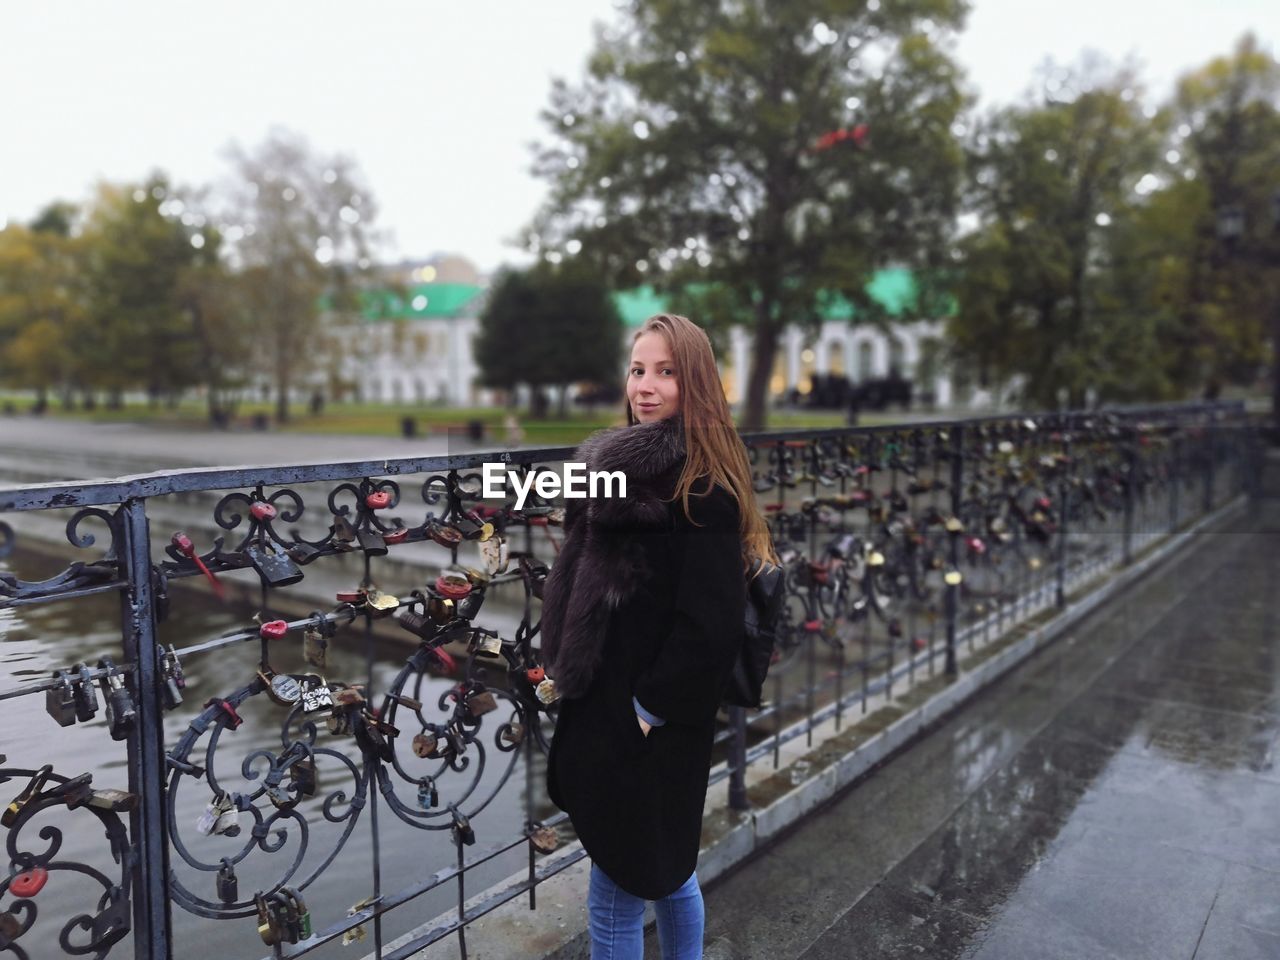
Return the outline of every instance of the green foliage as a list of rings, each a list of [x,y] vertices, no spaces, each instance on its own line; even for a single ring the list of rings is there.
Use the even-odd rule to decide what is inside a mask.
[[[997,113],[980,125],[970,156],[970,206],[978,215],[978,228],[961,241],[960,312],[950,326],[956,349],[987,380],[1022,379],[1026,399],[1047,406],[1063,395],[1078,404],[1091,389],[1102,400],[1129,401],[1179,398],[1199,390],[1214,395],[1226,384],[1254,382],[1264,356],[1269,319],[1280,311],[1280,236],[1267,209],[1280,185],[1280,65],[1246,36],[1234,52],[1182,77],[1175,99],[1150,118],[1139,109],[1136,82],[1125,70],[1106,76],[1068,75],[1065,93]],[[1243,233],[1233,241],[1218,236],[1218,215],[1233,206],[1242,213]]]
[[[730,0],[693,4],[670,1],[626,3],[620,25],[601,34],[585,80],[578,86],[556,83],[545,118],[555,141],[540,151],[535,169],[552,182],[552,197],[529,231],[529,245],[538,252],[580,249],[613,284],[623,287],[647,280],[670,293],[702,281],[715,299],[691,303],[696,320],[712,328],[740,322],[754,329],[755,354],[747,388],[746,426],[760,427],[778,333],[789,322],[816,324],[819,291],[840,291],[868,317],[875,308],[863,288],[875,268],[891,263],[936,269],[952,221],[963,158],[950,127],[966,103],[958,70],[946,49],[947,35],[961,25],[967,5],[959,0],[902,0],[870,6],[863,0]],[[870,130],[865,150],[848,140],[826,150],[816,148],[823,135],[861,124]]]
[[[559,267],[543,264],[526,271],[509,271],[496,280],[480,319],[480,329],[475,344],[476,359],[485,385],[510,390],[522,382],[536,391],[555,384],[563,388],[577,381],[610,382],[620,379],[622,321],[603,281],[585,264],[573,261]]]

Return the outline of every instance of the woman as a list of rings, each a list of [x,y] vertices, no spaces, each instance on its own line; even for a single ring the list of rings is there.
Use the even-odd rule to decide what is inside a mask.
[[[622,471],[626,476],[626,498],[569,500],[565,541],[545,587],[542,621],[543,651],[562,701],[548,764],[549,796],[568,813],[592,862],[588,908],[593,960],[641,958],[644,901],[654,901],[664,960],[702,957],[703,906],[695,872],[717,706],[743,637],[746,566],[753,557],[774,558],[766,525],[756,507],[745,449],[734,428],[708,338],[700,328],[681,316],[659,315],[648,319],[633,341],[626,391],[628,427],[596,433],[579,448],[576,458],[592,470]]]

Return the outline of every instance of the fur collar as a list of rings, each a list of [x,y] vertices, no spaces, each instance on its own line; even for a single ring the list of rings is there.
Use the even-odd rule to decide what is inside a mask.
[[[627,533],[638,528],[662,528],[670,522],[670,497],[685,457],[683,425],[678,416],[659,421],[602,431],[585,440],[575,453],[575,460],[585,463],[588,471],[621,471],[626,477],[626,498],[592,498],[570,501],[564,542],[545,586],[541,623],[542,653],[561,695],[570,698],[584,695],[600,663],[605,630],[612,612],[636,592],[647,574]]]

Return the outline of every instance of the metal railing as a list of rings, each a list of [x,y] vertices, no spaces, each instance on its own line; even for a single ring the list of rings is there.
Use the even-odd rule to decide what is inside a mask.
[[[400,958],[454,934],[465,957],[467,924],[521,896],[535,907],[538,884],[584,856],[564,842],[571,827],[540,794],[541,769],[555,718],[538,651],[538,598],[558,545],[562,508],[534,492],[520,511],[510,499],[483,500],[478,467],[496,460],[523,479],[554,468],[573,452],[558,448],[385,461],[167,472],[120,480],[38,485],[0,491],[0,558],[14,550],[18,518],[68,514],[65,539],[86,556],[46,579],[24,580],[0,567],[0,616],[57,606],[68,611],[60,629],[74,629],[76,606],[118,597],[121,644],[93,665],[71,662],[0,691],[7,708],[44,694],[51,721],[22,714],[24,732],[0,773],[17,795],[3,815],[11,869],[0,885],[0,948],[103,956],[131,938],[136,957],[180,956],[175,931],[240,956],[257,934],[280,958],[370,936],[378,957]],[[1242,407],[1197,405],[993,418],[895,427],[808,431],[747,437],[757,493],[787,568],[788,613],[764,710],[726,712],[710,782],[726,782],[730,807],[748,807],[751,765],[778,764],[784,744],[861,715],[932,677],[956,674],[965,656],[976,654],[1244,490],[1257,467]],[[149,530],[158,504],[226,490],[211,511],[217,539]],[[92,774],[48,762],[66,728],[83,728],[99,761]],[[397,597],[376,585],[399,553],[422,574]],[[388,632],[410,644],[398,671],[383,670]],[[101,789],[102,774],[126,767],[127,792]],[[88,886],[77,913],[58,877]],[[457,905],[449,917],[424,930],[447,896]],[[90,524],[106,528],[105,548],[94,557]],[[409,940],[385,950],[393,917]],[[107,844],[88,843],[90,817],[105,831]],[[50,904],[51,926],[40,932],[38,903]],[[322,586],[296,601],[304,577]],[[184,608],[201,614],[170,631]],[[369,852],[367,880],[352,858]],[[42,823],[35,849],[24,828]],[[231,587],[241,603],[216,602]],[[331,604],[315,602],[336,582]]]

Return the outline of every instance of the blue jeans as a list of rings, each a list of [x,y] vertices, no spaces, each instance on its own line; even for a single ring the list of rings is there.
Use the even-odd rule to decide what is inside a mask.
[[[645,901],[622,890],[594,863],[590,875],[588,906],[589,929],[591,938],[591,960],[642,960]],[[668,896],[655,902],[658,932],[663,960],[701,960],[704,928],[704,903],[695,872],[682,886]]]

